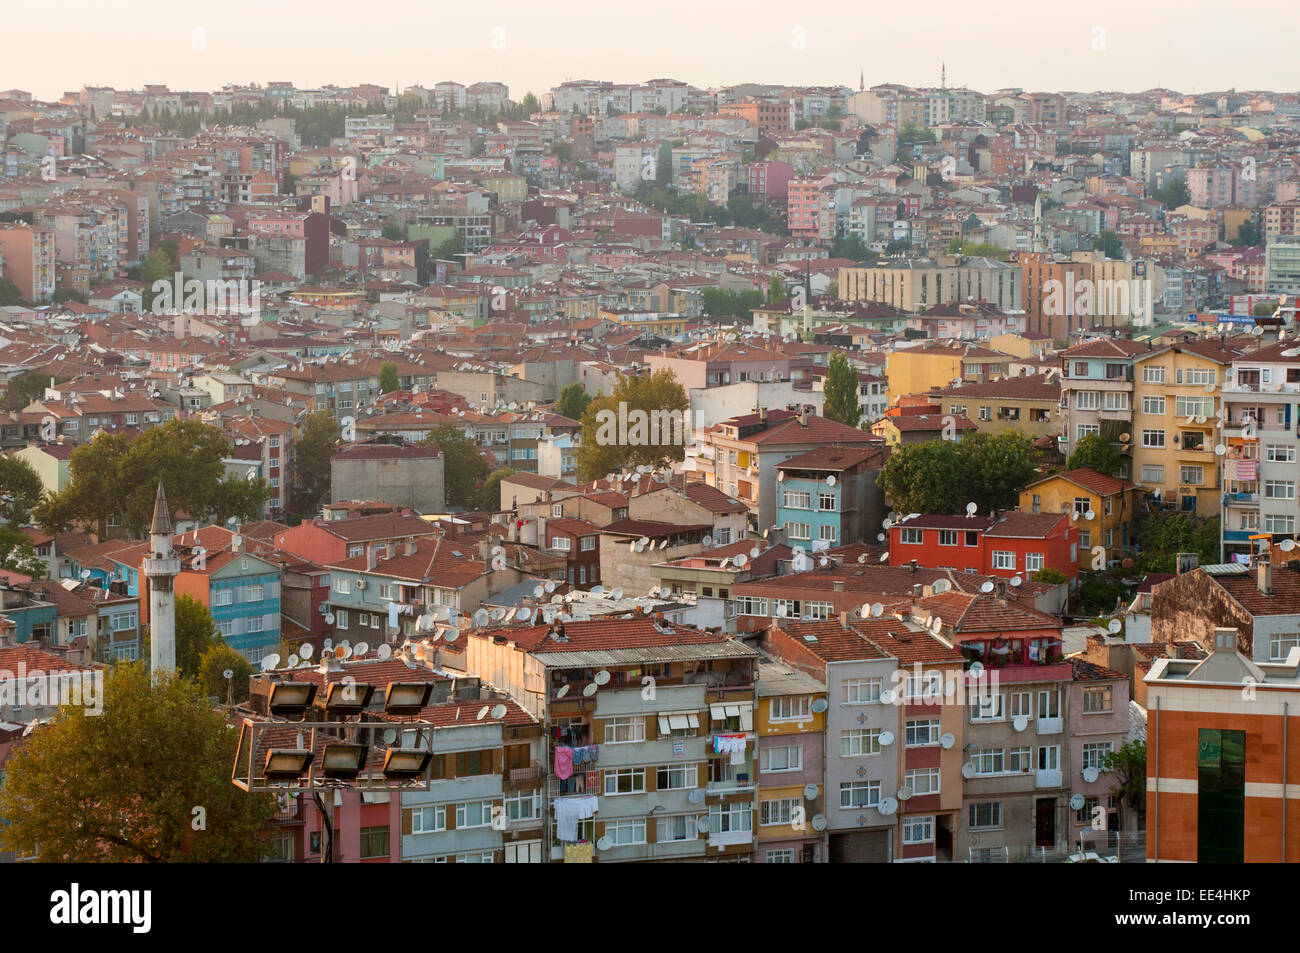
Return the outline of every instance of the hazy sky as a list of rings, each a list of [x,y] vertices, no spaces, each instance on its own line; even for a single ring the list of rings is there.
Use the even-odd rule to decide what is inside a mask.
[[[868,83],[938,84],[941,62],[946,62],[948,83],[986,90],[1009,86],[1053,90],[1140,89],[1165,86],[1190,92],[1235,88],[1296,89],[1294,58],[1300,36],[1300,12],[1290,0],[1257,0],[1234,4],[1196,0],[1100,0],[1088,5],[1012,0],[984,4],[952,0],[891,4],[835,0],[814,4],[752,0],[748,3],[666,0],[548,0],[542,3],[499,0],[450,4],[393,0],[370,4],[342,0],[220,0],[199,4],[151,0],[4,0],[0,5],[0,88],[20,87],[48,100],[87,84],[134,88],[158,82],[176,89],[213,90],[228,82],[291,81],[300,86],[370,82],[387,86],[494,80],[508,83],[513,99],[571,78],[636,82],[667,75],[703,87],[746,81],[856,87],[861,69]]]

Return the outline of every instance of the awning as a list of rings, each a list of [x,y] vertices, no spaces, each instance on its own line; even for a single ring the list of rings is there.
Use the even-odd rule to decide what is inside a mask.
[[[740,724],[743,731],[754,731],[753,711],[751,706],[743,706],[740,711]]]
[[[690,726],[686,716],[684,715],[669,715],[670,728],[674,730],[687,730]]]
[[[710,704],[710,710],[711,718],[716,721],[725,720],[727,716],[726,711],[727,706],[720,704]]]
[[[669,716],[665,715],[658,715],[659,734],[662,736],[670,734],[671,728]]]

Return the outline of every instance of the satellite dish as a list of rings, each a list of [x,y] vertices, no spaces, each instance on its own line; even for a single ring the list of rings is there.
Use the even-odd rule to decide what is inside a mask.
[[[1083,777],[1086,783],[1093,783],[1099,778],[1099,771],[1096,767],[1090,766],[1083,769]]]
[[[1071,520],[1076,522],[1079,517],[1079,511],[1076,509],[1071,511]]]
[[[1090,507],[1084,514],[1084,519],[1088,521],[1092,521],[1095,517],[1095,512]]]
[[[556,694],[556,698],[562,698],[568,695],[570,687],[568,684],[563,684],[558,690]]]
[[[930,627],[931,632],[936,635],[940,634],[942,630],[942,620],[939,616],[935,616],[932,621]]]
[[[1122,623],[1117,619],[1112,619],[1108,624],[1108,629],[1110,633],[1115,634],[1119,633],[1122,628]]]
[[[888,746],[892,744],[894,740],[894,734],[887,730],[880,732],[879,739],[880,746]]]
[[[376,657],[381,661],[386,661],[392,656],[392,648],[386,643],[380,643],[376,649]]]
[[[383,739],[386,744],[391,745],[395,743],[397,739],[397,733],[396,729],[388,728],[382,734]]]
[[[1077,811],[1081,810],[1084,807],[1085,801],[1084,795],[1076,793],[1070,796],[1069,805],[1072,810]]]
[[[828,708],[828,702],[823,698],[816,698],[811,704],[811,710],[815,713],[819,714],[825,712]]]
[[[506,613],[505,609],[501,607],[495,607],[490,610],[489,615],[493,621],[499,621],[503,619]]]
[[[749,552],[749,558],[758,558],[761,554],[761,549],[757,546],[753,546]]]
[[[830,565],[830,560],[827,556],[823,556],[819,558],[818,563],[821,568],[825,568]]]
[[[1279,549],[1284,552],[1289,552],[1295,549],[1296,546],[1295,539],[1288,538],[1280,541],[1278,545]]]
[[[583,695],[587,697],[592,697],[598,690],[598,686],[593,682],[585,686],[583,690]]]
[[[941,746],[945,749],[951,749],[955,743],[955,735],[950,732],[945,732],[940,739]]]
[[[1010,587],[1019,587],[1023,582],[1023,578],[1019,575],[1014,575],[1009,582]]]
[[[480,607],[473,615],[473,624],[477,627],[482,627],[487,625],[490,619],[490,616],[488,611]]]
[[[815,831],[820,832],[824,831],[828,824],[827,818],[824,815],[818,814],[811,819],[811,825]]]
[[[860,617],[864,619],[869,618],[871,614],[871,605],[868,603],[864,603],[859,610]]]
[[[887,563],[889,559],[889,552],[883,552],[878,561],[882,564]]]
[[[601,670],[594,673],[593,680],[597,686],[603,686],[609,683],[611,676],[607,670]]]
[[[966,507],[966,511],[968,516],[974,516],[976,513],[978,508],[976,502],[968,502]]]
[[[604,587],[601,585],[597,585],[592,587],[590,591],[592,595],[599,595],[604,593]]]
[[[895,701],[894,693],[890,690],[883,690],[879,697],[879,702],[884,705],[892,705]]]
[[[666,548],[671,540],[664,538],[659,544],[658,548],[662,550]]]
[[[234,675],[234,670],[227,668],[222,673],[223,677],[228,681],[232,679]]]
[[[351,657],[352,653],[352,648],[346,641],[335,648],[334,652],[335,658],[342,660]]]
[[[984,667],[982,663],[978,661],[973,661],[968,670],[968,679],[978,681],[984,673]]]
[[[884,610],[883,603],[877,602],[871,605],[871,613],[872,617],[877,618],[882,617]]]
[[[281,659],[278,653],[272,653],[262,658],[260,665],[264,671],[270,671],[276,668],[279,664]]]
[[[488,714],[490,710],[490,707],[485,705],[477,712],[476,716],[476,720],[482,721]]]
[[[819,792],[818,784],[812,783],[804,785],[803,794],[805,800],[812,800],[816,798]]]
[[[369,648],[368,643],[363,641],[356,644],[354,651],[355,656],[363,656],[367,653]]]
[[[893,524],[893,521],[887,518],[882,523],[882,528],[887,531],[890,529]]]
[[[897,794],[898,800],[903,801],[909,800],[914,795],[910,786],[904,785],[898,789]]]
[[[961,772],[964,778],[971,779],[978,773],[976,767],[972,762],[967,762],[962,765]]]
[[[828,487],[834,487],[836,484],[836,478],[833,474],[827,476],[825,482]]]
[[[530,620],[532,616],[532,610],[527,607],[520,607],[515,614],[516,618],[520,621],[526,622]]]
[[[84,579],[88,579],[90,577],[91,573],[89,569],[83,569],[80,573],[80,578]]]
[[[459,636],[458,628],[452,627],[445,631],[443,638],[449,643],[456,641]]]
[[[687,795],[688,802],[695,804],[699,804],[705,800],[706,793],[704,789],[700,788],[694,788],[689,791]]]
[[[744,553],[734,556],[733,562],[736,568],[744,568],[748,560]]]
[[[324,651],[329,652],[333,647],[333,643],[332,639],[327,637],[323,640],[322,647]]]
[[[305,642],[300,645],[298,653],[302,659],[310,659],[314,653],[315,650],[313,645],[309,642]]]
[[[887,816],[892,815],[897,811],[898,805],[898,801],[892,797],[885,797],[882,800],[878,809],[881,814]]]
[[[492,718],[497,719],[502,719],[506,716],[508,709],[504,704],[498,704],[493,706],[490,713]]]
[[[1029,719],[1027,715],[1022,714],[1014,717],[1012,721],[1014,730],[1018,732],[1022,732],[1027,728]]]
[[[290,669],[298,667],[300,660],[296,654],[291,654],[286,661],[286,668],[290,668]]]
[[[539,585],[534,588],[533,592],[534,598],[540,598],[544,595],[545,591],[544,587],[541,585]]]
[[[1222,444],[1217,444],[1214,449],[1215,454],[1218,456],[1224,456],[1226,453],[1226,447]]]
[[[697,819],[696,823],[697,831],[706,834],[710,832],[710,823],[708,818],[701,815]],[[692,798],[688,794],[688,799],[695,803],[699,802]],[[693,794],[700,789],[694,789],[691,793]]]
[[[713,537],[709,535],[702,537],[701,544],[704,548],[711,548],[713,544]]]
[[[994,585],[992,581],[987,580],[981,584],[980,591],[985,594],[991,593],[994,589]]]
[[[621,587],[615,587],[609,594],[611,599],[616,601],[623,599],[623,591]]]
[[[777,478],[778,482],[782,482],[785,480],[786,476],[785,472],[782,470],[777,472]]]
[[[633,544],[633,548],[635,552],[639,553],[643,552],[646,548],[646,544],[643,540],[638,540]]]

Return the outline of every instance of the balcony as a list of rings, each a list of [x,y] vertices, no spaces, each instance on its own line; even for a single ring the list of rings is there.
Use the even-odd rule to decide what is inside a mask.
[[[745,845],[752,845],[754,838],[753,832],[749,830],[738,830],[734,831],[711,832],[708,836],[708,847],[725,847]]]
[[[1035,772],[1035,788],[1059,788],[1062,784],[1062,772],[1058,769],[1040,769]]]
[[[1224,505],[1227,507],[1258,508],[1260,504],[1260,495],[1257,493],[1224,493]]]
[[[533,761],[527,766],[508,769],[503,782],[503,790],[521,790],[534,789],[541,785],[542,773],[540,763]]]
[[[1063,720],[1060,716],[1053,718],[1038,718],[1036,728],[1037,734],[1044,735],[1061,734],[1063,730]]]

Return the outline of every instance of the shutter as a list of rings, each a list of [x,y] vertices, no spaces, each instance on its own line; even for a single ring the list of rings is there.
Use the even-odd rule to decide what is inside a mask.
[[[412,833],[413,819],[413,810],[407,809],[401,812],[401,834],[408,835]]]

